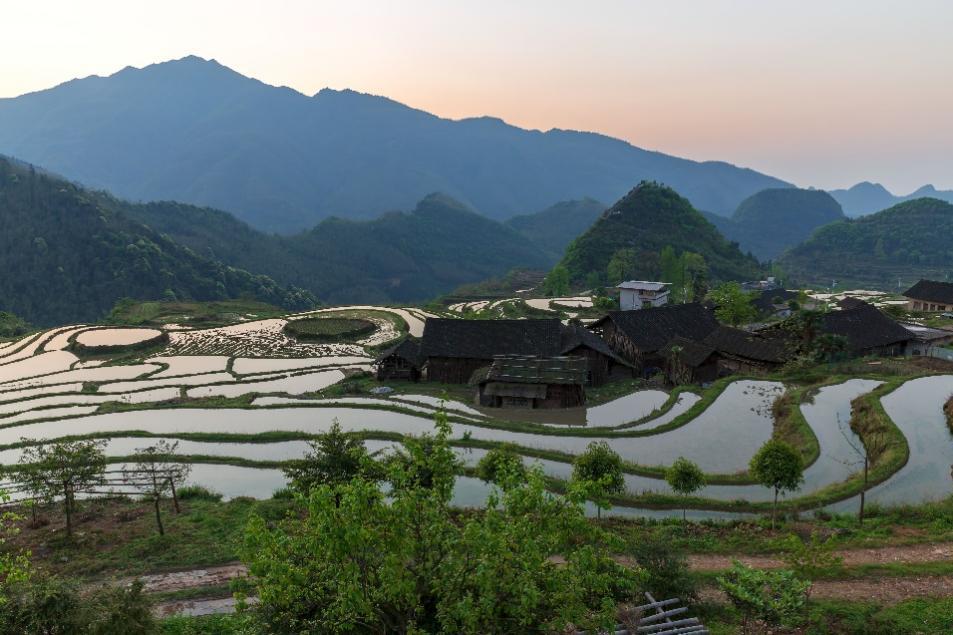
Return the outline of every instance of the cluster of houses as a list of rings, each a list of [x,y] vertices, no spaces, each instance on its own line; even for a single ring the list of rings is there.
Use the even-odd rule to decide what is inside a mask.
[[[698,303],[653,305],[664,289],[656,284],[637,281],[619,286],[633,295],[623,306],[637,305],[643,308],[614,311],[587,325],[564,323],[557,319],[479,320],[428,318],[421,338],[409,338],[383,352],[376,362],[379,380],[397,379],[471,385],[478,404],[493,407],[556,408],[579,406],[585,403],[585,390],[619,377],[663,377],[672,384],[705,383],[733,373],[765,373],[780,367],[799,352],[802,336],[780,322],[756,332],[720,325],[711,307]],[[847,298],[836,309],[822,314],[814,327],[818,333],[839,336],[850,356],[926,355],[934,347],[953,342],[953,332],[899,323],[864,301]],[[761,310],[770,313],[791,299],[790,292],[770,290],[762,292]],[[935,293],[930,305],[947,306]],[[950,285],[950,305],[953,309],[953,285]]]

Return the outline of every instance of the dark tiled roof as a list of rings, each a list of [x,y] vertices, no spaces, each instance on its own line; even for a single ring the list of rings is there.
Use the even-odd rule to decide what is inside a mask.
[[[662,354],[669,358],[674,352],[680,361],[690,367],[697,367],[703,364],[715,351],[711,346],[681,337],[675,337],[661,350]],[[677,348],[677,353],[673,350]]]
[[[423,362],[420,355],[421,349],[421,342],[418,338],[409,337],[396,345],[384,350],[378,357],[377,360],[379,362],[386,358],[396,355],[418,366]]]
[[[797,299],[799,295],[798,292],[781,289],[763,291],[753,298],[752,304],[761,314],[774,312],[774,305],[779,304],[785,304],[793,299]]]
[[[781,363],[788,357],[791,349],[786,339],[764,337],[742,330],[725,326],[719,326],[703,339],[702,343],[721,353],[734,356],[762,362]]]
[[[422,339],[421,354],[424,358],[437,357],[481,359],[490,359],[499,355],[516,355],[553,357],[559,355],[562,323],[557,319],[523,320],[479,320],[432,318],[426,321]]]
[[[903,294],[904,296],[922,301],[935,302],[946,304],[953,304],[953,283],[925,280],[921,280]]]
[[[628,311],[614,311],[590,326],[590,329],[610,320],[642,351],[650,353],[662,349],[672,338],[677,336],[696,341],[700,341],[719,325],[711,310],[698,303],[671,305]]]
[[[507,356],[495,358],[486,375],[478,381],[483,382],[499,382],[529,384],[582,384],[586,382],[587,368],[585,359],[577,357],[530,357]]]
[[[584,327],[575,325],[568,325],[563,327],[561,337],[560,354],[564,355],[581,346],[584,346],[610,358],[620,364],[628,366],[631,365],[612,351],[607,342],[597,335]]]
[[[913,340],[913,334],[896,322],[885,315],[875,307],[865,302],[858,304],[852,303],[852,307],[826,313],[822,316],[820,330],[825,333],[843,336],[848,340],[849,348],[853,353]]]

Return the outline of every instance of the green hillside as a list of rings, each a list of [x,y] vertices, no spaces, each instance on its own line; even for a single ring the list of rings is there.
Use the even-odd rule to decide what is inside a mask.
[[[426,300],[466,284],[497,276],[517,267],[544,268],[550,263],[545,253],[513,229],[479,215],[448,196],[433,194],[420,201],[412,212],[392,212],[370,221],[358,221],[329,218],[311,230],[288,237],[261,233],[225,212],[175,203],[158,203],[130,206],[127,211],[146,224],[203,254],[236,266],[264,273],[282,282],[306,288],[323,301],[332,303],[405,302]]]
[[[38,325],[97,320],[105,315],[118,299],[125,297],[144,299],[170,298],[206,300],[245,296],[291,308],[310,305],[314,299],[309,294],[283,288],[267,277],[253,274],[198,255],[123,214],[113,206],[104,204],[102,196],[14,161],[0,157],[0,272],[0,307]]]
[[[819,229],[807,240],[781,257],[779,263],[791,282],[829,285],[833,279],[844,284],[896,289],[898,280],[907,285],[921,278],[946,279],[953,271],[953,205],[937,199],[923,198],[902,203],[881,212],[828,225]]]
[[[606,205],[590,198],[560,202],[541,211],[531,214],[516,216],[506,221],[505,224],[523,235],[543,250],[551,260],[552,265],[561,258],[567,246],[590,227],[606,209]]]
[[[621,250],[633,250],[632,268],[626,275],[633,278],[658,279],[662,272],[660,253],[668,245],[678,252],[696,252],[704,258],[712,281],[752,279],[760,275],[760,266],[754,258],[743,255],[736,245],[729,242],[684,198],[668,187],[644,181],[605,212],[591,228],[569,245],[561,264],[568,269],[571,281],[575,284],[591,283],[597,275],[601,281],[606,281],[609,262]]]
[[[846,218],[840,205],[831,195],[823,191],[792,188],[776,188],[764,190],[744,200],[729,219],[708,217],[729,240],[736,241],[743,252],[749,252],[762,260],[774,260],[787,249],[801,243],[818,227]]]

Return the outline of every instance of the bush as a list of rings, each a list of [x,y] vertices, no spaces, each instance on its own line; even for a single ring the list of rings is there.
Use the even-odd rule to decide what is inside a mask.
[[[217,502],[222,500],[223,496],[221,493],[215,492],[199,485],[192,485],[180,488],[177,492],[177,497],[181,500],[204,500]]]
[[[743,614],[743,632],[748,633],[748,622],[751,618],[758,619],[770,626],[792,626],[802,621],[810,583],[797,578],[793,572],[788,570],[767,571],[751,568],[735,560],[733,566],[717,579],[719,585],[730,601]]]
[[[325,342],[354,340],[373,333],[378,326],[370,320],[355,318],[333,317],[312,317],[288,321],[283,330],[296,339],[301,339]]]
[[[672,544],[665,538],[653,534],[644,536],[639,542],[629,546],[628,553],[646,574],[645,587],[656,599],[679,598],[688,602],[693,601],[697,595],[696,580],[690,571],[684,554],[673,549]]]

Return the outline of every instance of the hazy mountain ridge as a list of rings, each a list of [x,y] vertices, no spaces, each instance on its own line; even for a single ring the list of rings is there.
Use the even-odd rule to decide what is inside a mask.
[[[107,189],[129,200],[176,200],[228,210],[257,228],[287,232],[309,228],[324,217],[370,218],[393,208],[408,209],[429,192],[442,191],[494,219],[505,219],[527,209],[541,209],[558,201],[590,197],[614,201],[640,179],[660,180],[676,188],[701,208],[727,215],[745,197],[767,187],[787,186],[783,181],[721,162],[696,162],[646,150],[603,135],[554,129],[547,132],[521,129],[489,117],[451,121],[386,99],[349,91],[322,90],[312,97],[250,79],[213,61],[190,57],[141,69],[127,68],[111,76],[77,79],[47,90],[0,101],[0,150],[48,168],[92,187]]]
[[[590,198],[561,202],[535,213],[516,216],[507,220],[505,224],[519,232],[546,252],[553,264],[559,260],[569,244],[591,226],[607,208],[605,204]]]
[[[123,214],[119,206],[108,204],[105,197],[0,156],[0,272],[0,310],[8,310],[38,325],[96,320],[104,316],[119,298],[156,299],[172,294],[179,299],[214,300],[245,296],[291,308],[303,308],[313,305],[314,297],[299,290],[282,288],[270,278],[225,265],[216,260],[204,258]]]
[[[932,185],[924,185],[908,195],[894,195],[881,184],[864,181],[846,189],[829,190],[829,192],[841,205],[846,215],[855,217],[880,211],[902,202],[922,198],[934,198],[948,202],[953,203],[953,190],[938,190]]]
[[[899,278],[901,286],[908,286],[920,278],[947,279],[953,271],[953,246],[949,238],[953,233],[953,204],[933,198],[923,198],[901,203],[880,212],[827,225],[818,229],[808,240],[787,252],[778,260],[790,283],[830,285],[831,281],[896,290]]]

